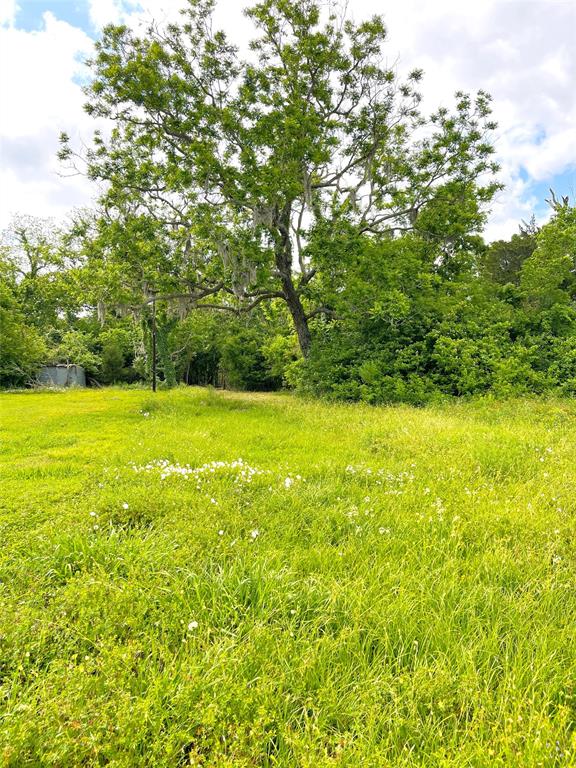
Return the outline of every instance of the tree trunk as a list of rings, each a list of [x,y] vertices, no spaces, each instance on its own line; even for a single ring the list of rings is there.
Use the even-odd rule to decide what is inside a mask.
[[[309,356],[311,344],[311,336],[306,315],[299,296],[294,286],[290,273],[288,276],[281,275],[282,286],[284,297],[290,311],[297,334],[301,351],[305,359]]]
[[[291,315],[298,338],[300,349],[305,359],[309,356],[311,345],[311,336],[307,318],[299,295],[295,287],[292,277],[292,245],[290,237],[290,204],[287,204],[278,218],[276,223],[280,237],[276,239],[275,256],[276,266],[278,270],[282,287],[282,292]]]

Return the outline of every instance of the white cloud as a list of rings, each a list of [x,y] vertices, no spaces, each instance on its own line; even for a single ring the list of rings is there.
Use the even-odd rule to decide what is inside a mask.
[[[0,226],[5,226],[11,213],[24,212],[45,216],[50,215],[61,216],[77,201],[79,205],[87,202],[91,194],[86,182],[78,179],[65,183],[58,175],[59,168],[56,158],[60,131],[70,128],[72,133],[88,135],[93,129],[82,109],[84,97],[76,79],[84,73],[83,59],[92,47],[92,41],[84,32],[56,19],[50,12],[43,15],[43,30],[27,32],[14,28],[0,28],[0,103],[5,105],[0,126],[0,217]]]
[[[576,7],[572,0],[484,0],[479,3],[463,3],[458,0],[435,0],[434,4],[415,0],[405,0],[382,8],[389,25],[389,44],[392,55],[400,53],[402,67],[421,66],[425,72],[423,87],[426,106],[448,101],[453,90],[474,91],[481,88],[492,94],[495,117],[499,124],[496,143],[497,159],[502,167],[501,178],[508,188],[497,198],[487,231],[488,239],[514,233],[521,218],[529,217],[535,209],[543,216],[548,215],[543,201],[530,196],[530,183],[521,179],[527,173],[532,182],[545,181],[568,170],[576,161]],[[379,0],[356,0],[353,8],[378,10]]]
[[[0,30],[0,61],[2,65],[0,80],[3,104],[10,104],[14,108],[3,111],[2,134],[20,137],[36,133],[39,126],[59,123],[64,115],[69,114],[77,119],[78,105],[82,103],[81,89],[74,80],[86,72],[82,60],[91,51],[92,41],[84,32],[57,19],[49,11],[43,15],[44,30],[28,32],[13,28]]]
[[[116,24],[122,22],[124,14],[121,0],[89,0],[88,4],[88,8],[90,20],[96,29],[101,29],[108,24],[112,23]]]
[[[0,0],[0,25],[13,25],[18,8],[16,0]]]
[[[173,22],[178,21],[180,9],[184,6],[182,0],[87,0],[90,20],[98,31],[108,24],[126,24],[134,28],[145,22],[153,19],[160,23]]]

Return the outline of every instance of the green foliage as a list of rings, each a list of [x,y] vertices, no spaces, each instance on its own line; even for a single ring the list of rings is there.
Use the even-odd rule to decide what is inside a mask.
[[[101,371],[99,377],[100,382],[108,384],[133,381],[137,378],[137,374],[133,367],[135,342],[135,331],[120,327],[103,329],[99,335],[99,344],[101,348]]]
[[[218,383],[221,331],[224,318],[216,313],[212,313],[208,311],[191,312],[187,317],[177,324],[171,334],[171,346],[175,351],[175,367],[178,380],[182,381],[187,384],[216,386]]]
[[[278,389],[282,383],[282,372],[274,374],[262,348],[262,339],[257,329],[249,326],[233,325],[223,339],[221,347],[221,355],[219,368],[220,374],[220,382],[224,387],[241,390],[269,390]]]
[[[254,308],[251,314],[181,307],[182,318],[168,301],[157,301],[157,367],[160,380],[169,387],[181,381],[263,391],[291,385],[300,391],[337,399],[421,404],[445,396],[468,396],[491,392],[499,396],[556,390],[569,393],[573,391],[572,346],[576,329],[573,272],[576,261],[575,210],[567,205],[557,207],[550,222],[537,232],[525,228],[507,244],[500,242],[488,250],[474,236],[464,237],[455,218],[443,237],[433,230],[434,206],[421,216],[421,231],[396,236],[360,234],[345,218],[311,227],[306,250],[317,271],[316,281],[307,288],[310,302],[320,306],[308,319],[314,343],[307,361],[300,360],[288,314],[281,300]],[[64,310],[57,309],[55,325],[43,326],[50,353],[32,331],[20,332],[25,316],[22,287],[9,251],[4,251],[5,302],[13,308],[13,318],[4,320],[14,341],[4,350],[4,382],[20,384],[33,378],[33,369],[47,359],[84,365],[90,377],[101,383],[128,382],[151,377],[151,303],[139,311],[144,332],[142,337],[133,320],[119,318],[110,306],[104,327],[78,307],[68,324],[59,318]]]
[[[293,380],[298,389],[337,399],[360,400],[373,403],[406,401],[417,405],[443,395],[466,396],[490,392],[499,396],[556,390],[572,391],[572,346],[576,330],[573,273],[576,262],[575,210],[566,205],[558,208],[552,219],[538,234],[513,236],[509,250],[525,257],[504,263],[493,281],[487,273],[489,250],[473,249],[474,241],[452,241],[447,249],[446,242],[425,233],[394,239],[353,240],[348,240],[347,260],[339,259],[338,271],[326,272],[325,296],[329,297],[331,312],[316,328],[316,344],[306,364],[299,367]],[[331,249],[330,241],[323,235],[322,246],[312,241],[312,247]],[[491,254],[506,252],[507,244],[500,242]],[[502,285],[504,272],[511,281]]]
[[[567,205],[558,207],[552,220],[542,228],[536,238],[537,245],[535,251],[523,264],[521,284],[526,294],[528,303],[535,310],[547,309],[556,304],[564,304],[572,302],[576,297],[576,208]]]
[[[176,384],[176,374],[174,364],[169,346],[169,335],[170,327],[174,324],[165,318],[157,324],[156,340],[158,359],[158,368],[163,377],[164,382],[167,388],[173,388]]]
[[[520,233],[513,235],[510,241],[496,241],[487,248],[480,261],[482,270],[491,281],[503,285],[510,284],[519,285],[522,268],[524,263],[533,253],[536,247],[536,236],[539,231],[533,219],[529,224],[520,227]]]
[[[0,247],[2,251],[2,260],[8,265],[14,279],[13,289],[21,310],[28,323],[42,331],[47,327],[58,325],[60,318],[69,314],[77,306],[70,277],[73,273],[73,268],[75,261],[73,252],[65,247],[65,234],[52,220],[23,215],[13,218],[8,228],[0,234]]]
[[[280,388],[285,382],[286,370],[298,356],[298,347],[294,335],[290,335],[287,314],[283,307],[273,303],[265,309],[260,308],[248,317],[206,310],[192,313],[174,326],[170,339],[178,379],[189,384],[204,384],[218,385],[234,389],[263,391]]]
[[[3,280],[0,275],[0,386],[5,387],[28,385],[33,382],[42,363],[46,362],[47,352],[47,347],[38,331],[33,326],[29,326],[19,306],[13,290],[7,280]]]
[[[299,359],[297,341],[294,335],[290,336],[279,334],[268,336],[261,347],[261,351],[270,373],[274,377],[284,382],[286,379],[288,369]]]

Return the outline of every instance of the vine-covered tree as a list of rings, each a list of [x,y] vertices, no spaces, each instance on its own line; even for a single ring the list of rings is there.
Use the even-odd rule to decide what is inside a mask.
[[[109,216],[129,209],[132,216],[148,217],[163,227],[177,255],[174,275],[184,294],[194,301],[216,292],[223,307],[247,309],[268,298],[282,298],[289,309],[304,356],[311,346],[310,317],[323,311],[322,301],[313,306],[310,289],[318,270],[307,247],[311,229],[345,223],[359,233],[394,235],[416,227],[430,205],[434,203],[434,237],[439,237],[438,217],[443,210],[454,216],[454,200],[474,201],[479,211],[497,189],[492,176],[497,167],[491,159],[489,96],[481,91],[475,99],[458,92],[453,112],[443,107],[427,118],[421,113],[418,86],[423,73],[416,69],[402,82],[384,60],[385,26],[380,16],[356,23],[316,0],[263,0],[246,11],[255,28],[249,54],[244,57],[222,32],[212,30],[213,0],[188,0],[180,23],[161,27],[154,24],[141,37],[125,26],[107,26],[91,63],[93,75],[86,110],[95,117],[114,121],[110,137],[96,133],[94,146],[87,156],[89,176],[107,183],[104,200]],[[67,137],[63,136],[62,159],[74,158]]]

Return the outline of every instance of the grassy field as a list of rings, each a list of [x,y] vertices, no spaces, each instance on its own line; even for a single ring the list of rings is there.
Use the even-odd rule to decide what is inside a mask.
[[[576,766],[576,492],[576,404],[565,402],[464,403],[421,410],[303,403],[287,395],[222,394],[199,389],[158,392],[104,390],[1,395],[3,485],[0,506],[0,765],[5,766],[113,766],[117,768],[201,766],[346,766],[520,766]]]

